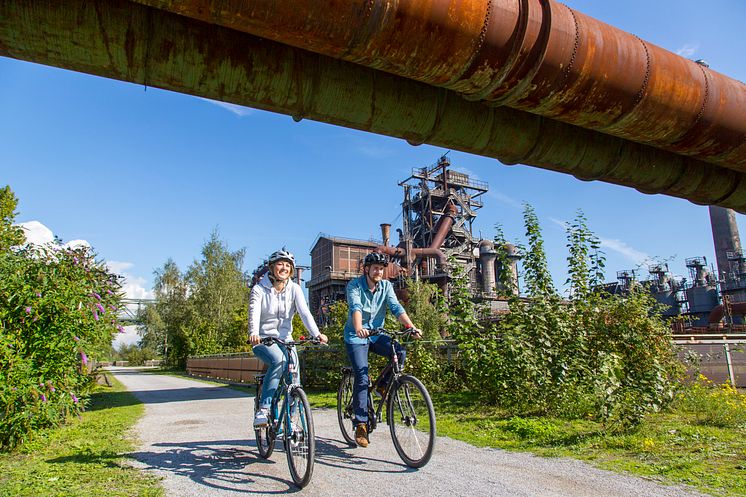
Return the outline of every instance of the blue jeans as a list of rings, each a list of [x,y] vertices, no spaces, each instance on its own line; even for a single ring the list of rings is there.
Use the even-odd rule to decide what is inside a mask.
[[[287,363],[287,349],[275,343],[268,346],[263,344],[257,345],[253,347],[254,354],[268,366],[264,379],[262,387],[262,393],[260,401],[260,408],[265,409],[269,409]],[[300,369],[296,350],[293,347],[293,361],[297,370],[293,373],[293,383],[300,383]]]
[[[362,344],[355,344],[345,343],[346,348],[352,367],[354,376],[353,391],[353,398],[354,424],[365,423],[368,421],[368,396],[369,374],[368,353],[370,351],[378,355],[391,359],[390,337],[381,335],[375,342],[370,342]],[[404,364],[406,353],[402,346],[397,343],[395,347],[400,366]],[[385,382],[389,379],[391,372],[389,371],[382,380]]]

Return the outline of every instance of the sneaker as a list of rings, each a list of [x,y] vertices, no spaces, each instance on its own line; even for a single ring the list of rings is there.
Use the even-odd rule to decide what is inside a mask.
[[[259,428],[264,427],[268,425],[268,411],[265,409],[259,409],[256,414],[253,424],[254,428]]]
[[[369,443],[366,424],[364,423],[359,423],[356,428],[355,433],[355,440],[359,447],[367,447]]]

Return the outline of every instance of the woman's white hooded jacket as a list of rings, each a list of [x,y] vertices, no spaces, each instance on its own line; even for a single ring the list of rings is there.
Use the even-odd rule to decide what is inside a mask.
[[[303,323],[313,337],[317,337],[320,333],[306,303],[301,286],[289,279],[281,292],[277,292],[270,281],[266,273],[251,290],[249,308],[249,334],[264,337],[272,336],[284,341],[292,338],[292,319],[295,313],[299,314]]]

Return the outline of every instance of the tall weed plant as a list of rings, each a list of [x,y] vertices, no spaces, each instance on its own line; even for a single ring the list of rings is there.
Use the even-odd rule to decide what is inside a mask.
[[[524,212],[527,246],[521,247],[525,296],[508,295],[511,312],[495,323],[480,321],[478,311],[468,295],[466,276],[456,272],[452,282],[450,334],[457,341],[468,375],[469,387],[480,391],[486,401],[499,404],[514,414],[549,414],[575,418],[583,417],[601,420],[610,428],[625,429],[638,425],[647,413],[655,412],[672,401],[681,377],[682,367],[676,358],[668,327],[657,312],[655,300],[645,293],[633,291],[625,295],[610,295],[599,290],[603,275],[604,260],[599,241],[588,228],[582,212],[567,227],[569,257],[568,261],[570,297],[563,299],[555,288],[548,270],[538,218],[532,207],[526,204]],[[505,246],[502,233],[498,232],[496,246]],[[507,280],[497,287],[509,288]]]

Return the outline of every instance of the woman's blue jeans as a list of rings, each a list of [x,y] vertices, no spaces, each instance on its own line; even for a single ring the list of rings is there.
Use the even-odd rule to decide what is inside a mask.
[[[368,421],[368,398],[369,370],[368,355],[369,351],[387,358],[391,357],[390,337],[382,335],[374,342],[368,342],[361,344],[345,343],[347,353],[351,363],[354,375],[353,394],[353,398],[354,424],[365,423]],[[403,347],[397,343],[396,350],[400,366],[404,364],[406,353]],[[383,379],[384,382],[389,381],[390,371]]]
[[[260,344],[253,347],[254,354],[268,366],[264,379],[262,387],[262,395],[260,401],[260,408],[265,409],[269,409],[287,363],[287,349],[273,342],[270,346]],[[297,370],[293,373],[293,383],[300,383],[300,369],[296,350],[293,347],[293,361]]]

